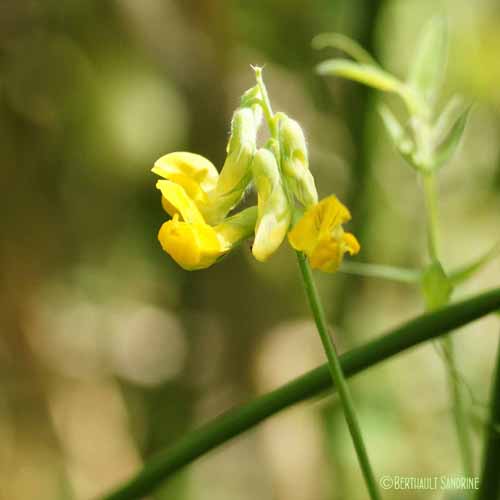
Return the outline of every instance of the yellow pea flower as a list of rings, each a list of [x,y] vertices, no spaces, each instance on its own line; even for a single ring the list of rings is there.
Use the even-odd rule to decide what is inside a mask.
[[[200,155],[187,152],[175,152],[163,156],[155,162],[152,172],[182,187],[186,193],[194,202],[200,211],[204,211],[208,208],[210,194],[216,187],[219,175],[215,166],[207,159]],[[175,208],[171,205],[165,197],[162,197],[162,204],[167,213],[173,216],[176,212]]]
[[[261,122],[260,110],[252,107],[239,108],[234,112],[231,124],[231,133],[227,149],[227,157],[220,173],[210,161],[202,156],[187,152],[176,152],[165,155],[155,162],[152,172],[183,187],[187,194],[194,202],[207,222],[211,224],[216,224],[222,221],[229,211],[233,209],[241,200],[247,187],[251,180],[250,167],[255,151],[256,135]],[[162,198],[163,208],[173,217],[175,210],[166,199]]]
[[[312,267],[327,272],[333,272],[337,271],[346,252],[352,255],[357,254],[361,247],[353,234],[344,232],[342,225],[351,219],[350,211],[334,196],[329,196],[311,207],[297,223],[289,233],[288,238],[291,245],[294,249],[305,253],[309,260]]]
[[[246,209],[215,226],[208,225],[194,201],[188,194],[183,186],[168,180],[159,180],[156,187],[162,192],[162,198],[170,209],[173,218],[162,225],[158,234],[158,238],[163,249],[182,267],[187,270],[194,270],[206,268],[210,266],[244,239],[248,238],[253,232],[257,216],[256,207]]]

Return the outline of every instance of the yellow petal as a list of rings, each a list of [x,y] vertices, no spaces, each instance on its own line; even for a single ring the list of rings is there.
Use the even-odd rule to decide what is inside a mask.
[[[189,191],[191,189],[184,185],[190,180],[204,192],[206,193],[215,188],[218,178],[218,172],[214,165],[207,159],[200,155],[187,152],[175,152],[166,155],[157,160],[151,171],[167,180],[172,180],[181,184]]]
[[[359,252],[360,246],[357,240],[353,234],[344,232],[342,225],[350,219],[350,214],[347,208],[334,196],[329,196],[310,208],[289,233],[288,237],[292,247],[306,254],[312,267],[329,273],[337,271],[346,252],[353,255]]]
[[[289,233],[288,238],[292,247],[307,254],[312,252],[320,239],[328,239],[336,228],[341,226],[341,224],[348,221],[351,217],[348,209],[333,195],[322,200],[308,209],[304,215],[297,223]]]
[[[345,251],[352,255],[359,253],[360,249],[360,245],[358,241],[354,235],[350,233],[344,233],[343,236],[343,241],[345,249]]]
[[[216,231],[209,225],[202,223],[187,223],[179,220],[178,214],[173,219],[164,223],[157,235],[163,249],[176,261],[178,265],[187,270],[194,270],[206,268],[214,264],[219,257],[225,253],[219,241]]]
[[[308,257],[312,268],[318,269],[324,272],[329,272],[331,273],[337,271],[342,260],[343,254],[342,249],[338,242],[334,239],[329,239],[320,241]]]
[[[326,233],[330,234],[335,228],[350,220],[351,216],[349,210],[340,202],[336,196],[332,195],[325,198],[311,208],[316,211],[317,222],[320,226],[320,233],[324,234]]]
[[[189,223],[205,223],[205,220],[194,202],[187,194],[183,187],[173,182],[166,180],[159,180],[155,186],[162,192],[162,204],[166,211],[171,215],[180,214],[183,220]]]

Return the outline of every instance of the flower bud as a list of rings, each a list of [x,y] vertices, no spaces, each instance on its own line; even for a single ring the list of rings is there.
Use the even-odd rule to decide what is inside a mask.
[[[279,113],[279,132],[282,168],[287,184],[297,200],[307,208],[317,203],[318,197],[313,177],[309,169],[306,142],[302,129],[298,123],[283,113]]]
[[[237,109],[233,116],[231,127],[231,134],[227,149],[227,156],[219,177],[214,194],[214,207],[212,212],[209,216],[210,222],[215,223],[222,219],[230,210],[236,206],[243,196],[246,189],[251,180],[250,167],[256,148],[256,137],[260,122],[260,111],[247,107]]]
[[[273,153],[267,149],[263,148],[258,150],[254,157],[251,169],[258,195],[258,213],[252,252],[255,258],[260,261],[265,261],[276,251],[284,239],[289,227],[291,219],[291,212],[277,162]]]

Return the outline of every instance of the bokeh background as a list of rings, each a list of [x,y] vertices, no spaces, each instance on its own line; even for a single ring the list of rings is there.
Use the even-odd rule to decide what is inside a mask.
[[[313,65],[336,51],[314,52],[309,41],[319,32],[336,31],[351,35],[398,75],[404,75],[421,26],[436,12],[448,16],[450,53],[443,99],[456,92],[474,105],[460,151],[440,177],[445,266],[452,268],[487,251],[499,236],[500,194],[500,8],[497,0],[255,0],[251,2],[212,0],[43,0],[19,0],[0,3],[0,162],[2,175],[0,265],[0,499],[89,499],[110,489],[139,469],[147,458],[199,424],[324,362],[308,313],[293,254],[285,246],[266,266],[253,260],[247,245],[210,270],[188,273],[176,267],[155,240],[164,216],[149,168],[160,155],[179,149],[202,153],[219,166],[223,163],[229,120],[241,93],[254,83],[250,64],[263,64],[273,106],[299,120],[307,133],[312,167],[322,196],[335,192],[353,212],[351,227],[363,245],[358,261],[416,267],[425,263],[425,236],[422,197],[414,175],[389,144],[376,111],[377,95],[354,83],[314,75]],[[331,500],[367,498],[337,400],[333,398],[298,405],[194,463],[150,496],[159,500]],[[351,386],[377,474],[430,475],[461,472],[450,416],[445,375],[436,348],[427,344],[356,377]],[[339,274],[317,277],[340,350],[348,349],[423,311],[419,290],[405,285]],[[459,363],[474,396],[468,402],[477,456],[499,328],[498,318],[487,317],[456,334]],[[497,260],[454,295],[459,297],[500,284],[500,265]],[[405,493],[407,499],[444,498],[440,491]],[[389,492],[384,498],[400,498],[400,492]],[[401,112],[398,101],[388,102]]]

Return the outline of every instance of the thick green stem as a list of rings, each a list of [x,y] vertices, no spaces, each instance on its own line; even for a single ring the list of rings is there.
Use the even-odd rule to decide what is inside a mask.
[[[314,281],[309,263],[303,253],[297,252],[298,261],[307,297],[328,362],[329,371],[333,382],[338,392],[345,418],[357,455],[370,497],[374,500],[381,499],[370,463],[362,435],[360,426],[358,422],[349,388],[346,381],[336,350],[329,333],[325,315],[319,295]]]
[[[500,341],[497,350],[496,373],[493,380],[491,392],[491,409],[490,413],[489,424],[486,429],[485,444],[483,455],[481,482],[477,497],[477,500],[487,500],[500,499],[500,401]]]
[[[232,409],[208,422],[199,428],[181,437],[171,446],[148,460],[141,471],[108,495],[104,496],[101,500],[135,500],[149,494],[160,484],[186,465],[280,411],[297,403],[316,396],[331,394],[332,382],[328,365],[323,365],[282,386],[243,405]],[[500,308],[500,288],[499,288],[443,308],[416,318],[383,335],[379,336],[366,344],[341,355],[340,360],[343,372],[349,377],[377,364],[419,344],[431,340],[480,318]],[[497,408],[500,404],[497,398]]]
[[[441,340],[443,350],[445,354],[445,361],[448,378],[448,383],[453,406],[453,414],[457,438],[463,465],[464,474],[468,476],[472,476],[474,471],[472,447],[467,419],[467,414],[464,404],[463,394],[457,367],[452,338],[448,336]],[[440,263],[439,238],[439,232],[436,179],[434,173],[431,171],[422,174],[425,198],[427,221],[428,243],[429,254],[432,261]]]

